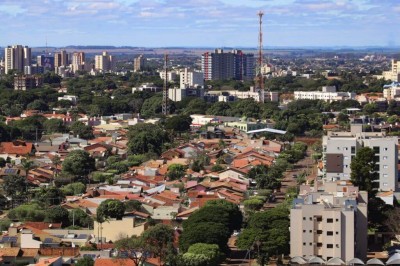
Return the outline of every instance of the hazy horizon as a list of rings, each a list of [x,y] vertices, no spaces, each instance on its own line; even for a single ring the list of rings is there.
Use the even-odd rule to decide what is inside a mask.
[[[2,47],[15,44],[20,44],[35,47],[54,47],[77,46],[125,46],[151,48],[183,47],[187,48],[234,47],[256,48],[258,39],[258,11],[263,10],[265,14],[263,19],[264,49],[277,47],[290,48],[395,48],[400,46],[398,39],[400,28],[395,26],[400,20],[400,2],[396,0],[269,0],[188,0],[183,2],[179,0],[39,0],[32,1],[18,0],[2,0],[0,4],[0,29],[3,34],[0,43]]]

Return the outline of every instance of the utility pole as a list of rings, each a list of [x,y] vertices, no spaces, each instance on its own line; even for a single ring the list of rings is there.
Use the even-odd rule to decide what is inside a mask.
[[[168,102],[169,98],[168,93],[168,54],[165,54],[164,57],[164,68],[165,74],[163,90],[162,109],[162,113],[165,117],[166,116],[169,114],[169,109]]]

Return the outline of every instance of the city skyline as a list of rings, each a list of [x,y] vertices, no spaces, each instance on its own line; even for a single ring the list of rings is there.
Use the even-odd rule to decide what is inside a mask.
[[[244,1],[236,0],[191,0],[183,2],[178,0],[74,0],[67,1],[55,0],[38,0],[34,1],[14,0],[3,0],[0,4],[0,29],[4,38],[0,39],[0,46],[19,44],[34,46],[51,46],[60,47],[70,45],[99,45],[157,47],[257,47],[258,18],[256,14],[260,9],[265,12],[263,28],[265,48],[278,46],[293,47],[384,46],[392,47],[400,44],[396,38],[400,34],[400,29],[394,26],[400,19],[400,3],[395,0],[273,0],[269,1],[251,0]]]

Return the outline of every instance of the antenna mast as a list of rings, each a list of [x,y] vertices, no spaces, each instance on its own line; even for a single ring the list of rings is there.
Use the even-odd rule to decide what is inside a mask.
[[[168,93],[168,54],[165,54],[164,57],[164,68],[165,74],[163,90],[162,109],[162,114],[166,116],[169,112],[168,103],[169,98]]]
[[[258,38],[259,44],[258,42],[259,48],[258,54],[257,71],[257,83],[258,89],[262,90],[260,91],[264,90],[264,82],[262,73],[263,61],[263,41],[262,22],[262,18],[264,14],[264,12],[263,11],[259,11],[257,15],[259,16],[259,40]]]

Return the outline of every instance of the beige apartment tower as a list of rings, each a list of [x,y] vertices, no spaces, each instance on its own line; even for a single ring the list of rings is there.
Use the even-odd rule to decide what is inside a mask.
[[[115,64],[113,56],[107,53],[108,52],[103,52],[102,55],[96,55],[95,58],[95,70],[102,72],[109,72],[114,70],[114,66]]]
[[[336,257],[341,258],[345,263],[355,258],[365,260],[367,253],[367,193],[355,191],[353,186],[344,185],[335,187],[336,192],[317,192],[304,195],[294,201],[290,214],[290,255],[292,258],[298,256],[308,259],[315,256],[320,257],[326,261]]]
[[[68,53],[64,50],[61,51],[54,54],[54,64],[55,68],[57,68],[63,66],[65,66],[64,67],[68,65],[69,58],[68,57]]]
[[[138,72],[143,70],[145,66],[146,60],[146,59],[143,55],[139,55],[138,57],[134,59],[134,72]]]
[[[31,64],[31,50],[32,49],[27,46],[17,45],[12,45],[14,46],[9,46],[5,48],[5,73],[7,74],[12,70],[16,70],[23,73],[25,65],[26,66],[30,66]]]

